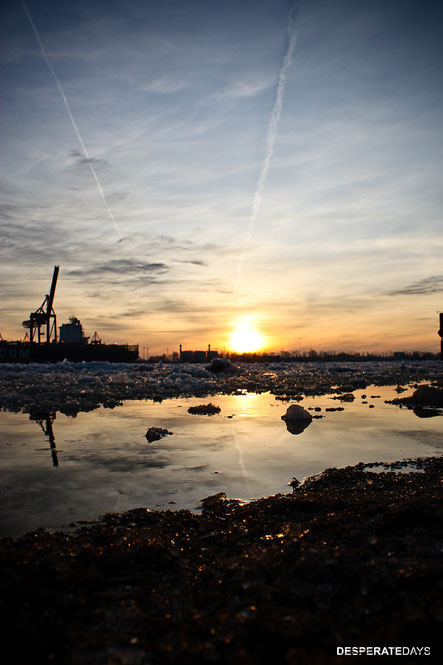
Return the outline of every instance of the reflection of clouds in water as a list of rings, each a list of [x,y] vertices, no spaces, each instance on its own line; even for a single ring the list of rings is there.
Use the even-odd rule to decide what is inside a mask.
[[[199,444],[201,445],[201,449],[205,451],[211,450],[212,451],[219,451],[220,449],[230,447],[232,443],[232,438],[231,434],[218,434],[212,436],[215,438],[204,437]]]
[[[183,467],[177,470],[181,471],[185,471],[190,472],[199,471],[197,472],[208,470],[210,466],[206,465],[199,465],[201,466],[189,467]]]
[[[440,448],[443,448],[443,442],[441,432],[435,432],[424,430],[409,430],[405,431],[399,430],[386,430],[387,433],[392,436],[396,436],[409,439],[417,443]],[[415,454],[421,454],[418,450]],[[385,432],[382,430],[381,435]]]
[[[35,422],[28,422],[29,415],[1,413],[2,479],[0,500],[4,509],[0,522],[0,535],[6,535],[38,526],[60,526],[73,518],[92,518],[99,513],[142,506],[170,508],[167,501],[174,499],[178,503],[173,507],[195,510],[200,498],[223,491],[232,497],[248,498],[283,491],[290,477],[312,475],[329,466],[344,466],[362,461],[391,460],[443,452],[440,418],[418,419],[411,410],[385,407],[369,410],[358,402],[347,406],[345,411],[320,420],[299,439],[294,439],[279,420],[287,405],[274,402],[270,394],[250,394],[216,397],[222,410],[221,416],[190,416],[187,411],[188,406],[202,402],[197,398],[166,401],[162,404],[132,402],[112,411],[81,412],[75,420],[58,414],[53,429],[59,447],[59,469],[52,466],[48,440]],[[175,432],[174,436],[154,444],[147,444],[143,434],[150,425],[164,427]],[[395,396],[391,389],[376,387],[377,393],[388,399]],[[326,396],[311,401],[323,408],[330,404]]]
[[[104,468],[110,472],[127,473],[144,469],[161,469],[167,467],[170,463],[168,459],[148,460],[137,460],[133,458],[129,459],[106,459],[95,457],[97,458],[81,459],[88,464],[95,467]]]

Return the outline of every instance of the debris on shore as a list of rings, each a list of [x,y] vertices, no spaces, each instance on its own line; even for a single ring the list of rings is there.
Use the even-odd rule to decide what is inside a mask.
[[[238,372],[239,368],[235,365],[232,362],[229,358],[218,358],[213,358],[210,364],[207,368],[208,371],[217,374],[221,373],[230,374],[234,374]]]
[[[72,533],[37,530],[18,538],[0,540],[0,595],[2,652],[8,665],[37,665],[50,662],[69,665],[142,664],[198,665],[204,663],[263,665],[273,662],[286,665],[344,663],[336,647],[359,645],[427,645],[436,656],[436,645],[440,643],[442,610],[441,595],[443,532],[442,457],[405,461],[418,470],[399,474],[404,463],[393,463],[388,472],[366,471],[367,465],[328,470],[307,482],[295,485],[292,493],[265,498],[244,505],[232,504],[222,495],[199,516],[188,511],[152,511],[142,508],[119,514],[108,514]]]
[[[413,385],[417,389],[420,382],[432,383],[436,389],[443,389],[443,363],[436,361],[390,361],[303,363],[273,363],[232,365],[228,359],[214,359],[209,369],[202,366],[183,363],[158,364],[154,365],[97,362],[83,363],[66,362],[53,364],[0,364],[0,408],[12,411],[58,411],[74,417],[78,412],[90,411],[99,407],[114,408],[126,400],[151,399],[158,402],[171,397],[203,397],[220,394],[240,394],[246,392],[269,392],[282,401],[301,401],[303,397],[328,394],[349,395],[356,389],[365,389],[372,385]],[[219,371],[215,368],[231,368],[235,370]]]
[[[203,514],[210,513],[208,514],[222,513],[226,511],[227,506],[231,506],[242,502],[238,499],[229,499],[224,491],[207,497],[201,500],[200,504]]]
[[[188,413],[196,415],[214,415],[220,413],[221,410],[220,407],[216,406],[211,403],[207,403],[209,404],[204,404],[188,408]]]
[[[145,436],[148,442],[153,442],[161,439],[169,435],[172,435],[173,433],[164,428],[155,427],[151,427],[146,432]]]
[[[443,389],[426,385],[418,387],[414,392],[411,397],[393,399],[391,403],[398,404],[403,404],[407,406],[418,407],[424,406],[439,407],[443,407]]]
[[[291,421],[305,421],[312,422],[312,415],[303,407],[299,405],[294,404],[289,406],[285,414],[281,418],[282,420]]]
[[[332,399],[339,400],[343,402],[352,402],[356,399],[353,393],[346,393],[344,394],[340,394],[335,396],[334,395]]]
[[[311,423],[313,418],[311,414],[304,407],[294,404],[289,406],[285,414],[280,418],[285,421],[288,432],[295,435],[302,433]]]

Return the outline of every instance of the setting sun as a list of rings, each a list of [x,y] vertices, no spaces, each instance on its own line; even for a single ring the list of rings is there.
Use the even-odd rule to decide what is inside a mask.
[[[264,336],[258,331],[252,327],[243,326],[235,329],[230,336],[230,343],[229,345],[231,350],[237,353],[246,353],[258,351],[264,346],[265,340]]]

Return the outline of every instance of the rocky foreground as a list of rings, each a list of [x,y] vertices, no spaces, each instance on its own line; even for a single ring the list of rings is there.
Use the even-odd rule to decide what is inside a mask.
[[[442,458],[416,460],[414,473],[396,473],[405,463],[390,464],[390,472],[375,473],[362,464],[341,470],[333,469],[294,489],[292,494],[261,499],[246,505],[233,505],[220,496],[205,504],[202,516],[185,511],[151,512],[142,508],[119,515],[112,513],[72,534],[36,530],[23,537],[0,540],[2,633],[2,651],[7,664],[125,665],[225,663],[231,665],[352,663],[355,658],[337,655],[337,647],[361,645],[431,647],[431,657],[407,656],[395,662],[437,662],[443,624],[443,555]]]

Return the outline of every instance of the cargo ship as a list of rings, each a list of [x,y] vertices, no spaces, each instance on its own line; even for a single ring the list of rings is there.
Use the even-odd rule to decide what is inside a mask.
[[[0,362],[23,363],[37,362],[46,363],[54,363],[66,360],[73,362],[107,361],[112,362],[135,362],[139,356],[139,349],[138,345],[102,343],[96,331],[90,341],[84,333],[83,327],[79,319],[73,316],[69,318],[69,322],[61,325],[58,333],[56,316],[53,306],[59,271],[59,266],[54,266],[53,275],[50,292],[45,298],[42,304],[36,311],[31,313],[29,319],[23,321],[23,325],[27,332],[24,339],[19,341],[8,341],[0,338]]]

